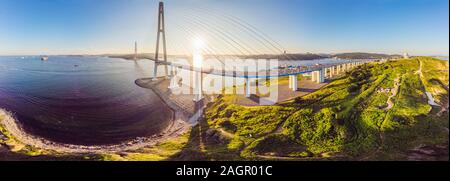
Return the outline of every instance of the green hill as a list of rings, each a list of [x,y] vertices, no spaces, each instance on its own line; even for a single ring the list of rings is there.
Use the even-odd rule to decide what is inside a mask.
[[[231,95],[221,96],[219,100],[209,106],[205,114],[207,126],[234,135],[226,145],[215,145],[224,152],[233,152],[247,159],[332,159],[405,160],[410,159],[411,153],[421,149],[425,146],[433,147],[437,145],[441,148],[447,146],[446,155],[448,160],[448,111],[439,113],[442,107],[432,107],[427,103],[426,90],[430,90],[437,103],[448,108],[448,62],[425,57],[392,61],[381,64],[374,63],[361,66],[316,92],[275,106],[247,107],[232,104],[229,100]],[[397,83],[398,91],[395,95],[379,90],[393,89]],[[388,101],[390,95],[393,105],[389,108]],[[421,61],[423,77],[419,75]]]

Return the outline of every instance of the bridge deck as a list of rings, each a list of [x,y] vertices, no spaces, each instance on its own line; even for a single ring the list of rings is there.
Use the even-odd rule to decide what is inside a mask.
[[[269,71],[249,72],[239,71],[219,70],[215,69],[197,68],[190,65],[171,63],[173,62],[165,62],[161,61],[157,62],[157,65],[163,65],[174,66],[179,69],[189,70],[191,71],[200,72],[205,74],[209,74],[227,77],[248,78],[269,78],[284,77],[292,75],[296,75],[308,73],[321,70],[324,68],[328,68],[341,65],[358,62],[362,63],[366,63],[374,60],[355,60],[357,61],[345,62],[341,63],[327,64],[308,66],[301,66],[288,68],[278,69],[273,69]]]

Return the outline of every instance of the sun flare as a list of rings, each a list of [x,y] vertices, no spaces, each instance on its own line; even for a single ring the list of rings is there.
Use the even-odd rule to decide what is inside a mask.
[[[194,47],[193,55],[193,59],[194,67],[199,68],[202,66],[203,57],[203,53],[202,52],[205,47],[205,43],[202,38],[196,38],[194,39],[193,40],[193,49]]]
[[[193,39],[192,43],[193,41],[193,44],[194,50],[198,50],[197,51],[201,50],[205,48],[205,43],[203,39],[198,37],[198,38]]]

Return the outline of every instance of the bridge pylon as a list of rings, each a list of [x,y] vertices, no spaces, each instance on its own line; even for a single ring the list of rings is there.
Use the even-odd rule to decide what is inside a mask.
[[[163,52],[163,61],[165,62],[164,67],[165,65],[165,72],[167,77],[168,75],[167,57],[166,44],[165,28],[164,11],[164,4],[163,2],[159,2],[158,18],[158,22],[157,39],[156,46],[154,71],[153,74],[154,72],[153,80],[157,80],[157,72],[159,60],[159,51],[160,41],[162,38]]]

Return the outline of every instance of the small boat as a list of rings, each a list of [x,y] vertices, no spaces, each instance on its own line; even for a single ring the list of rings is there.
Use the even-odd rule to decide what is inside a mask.
[[[41,59],[43,61],[47,61],[49,57],[47,56],[42,56]]]

